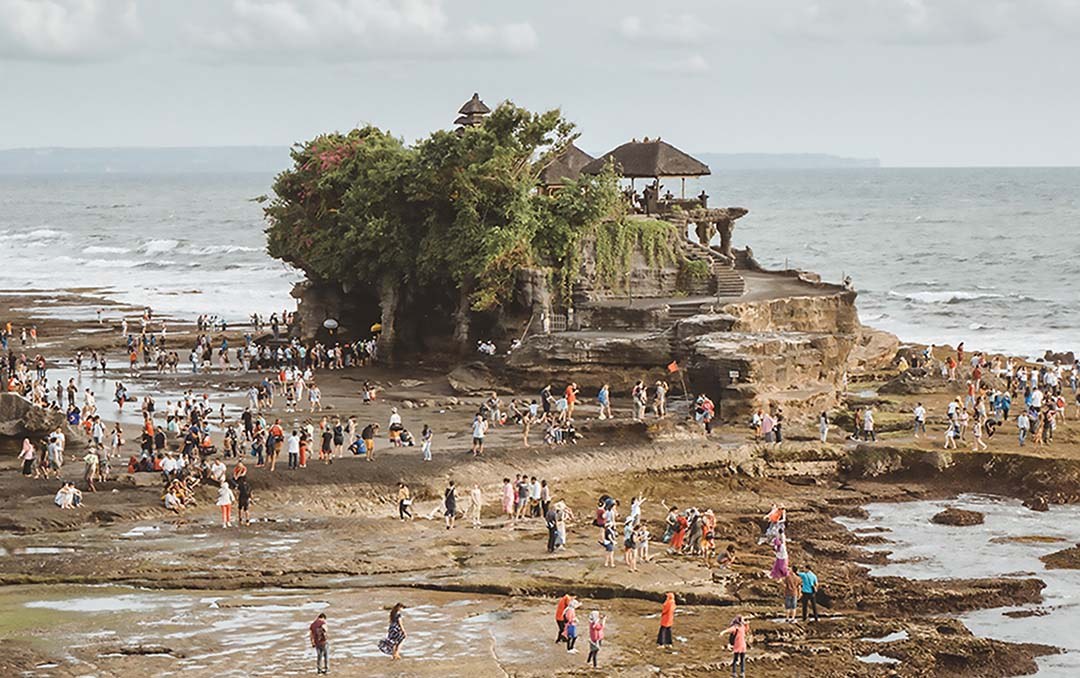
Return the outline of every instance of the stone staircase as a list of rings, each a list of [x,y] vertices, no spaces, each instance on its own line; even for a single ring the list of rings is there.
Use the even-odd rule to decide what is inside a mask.
[[[714,295],[720,297],[740,297],[745,291],[745,281],[733,267],[733,261],[714,249],[689,240],[685,240],[684,253],[687,259],[694,261],[702,261],[706,263],[711,274],[711,280],[696,281],[688,293],[692,296]]]

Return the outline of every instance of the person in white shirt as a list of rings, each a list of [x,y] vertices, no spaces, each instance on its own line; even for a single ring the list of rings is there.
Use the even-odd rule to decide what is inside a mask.
[[[483,453],[484,437],[488,427],[487,421],[479,412],[474,419],[472,426],[472,436],[473,438],[471,451],[474,456],[478,456]]]
[[[925,434],[926,432],[925,425],[926,411],[922,403],[918,402],[913,412],[914,416],[914,436],[917,440],[920,436],[920,433]]]

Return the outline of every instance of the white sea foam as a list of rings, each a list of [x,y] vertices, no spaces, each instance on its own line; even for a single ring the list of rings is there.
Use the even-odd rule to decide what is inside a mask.
[[[992,299],[1003,298],[1004,295],[982,291],[934,291],[912,292],[898,292],[891,289],[888,294],[891,297],[904,299],[915,302],[927,304],[950,304],[983,299]]]
[[[180,244],[178,240],[172,239],[154,239],[148,241],[142,245],[141,250],[147,253],[159,253],[171,251],[177,248]]]
[[[83,253],[90,254],[120,254],[127,253],[131,251],[129,248],[121,247],[92,245],[82,249]]]
[[[222,254],[228,254],[242,252],[262,252],[265,248],[236,245],[212,245],[210,246],[195,247],[190,250],[193,254],[201,255]]]

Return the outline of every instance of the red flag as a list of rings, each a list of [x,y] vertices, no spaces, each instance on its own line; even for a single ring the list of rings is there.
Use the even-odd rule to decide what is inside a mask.
[[[677,361],[673,361],[667,365],[667,369],[670,373],[674,373],[679,371],[679,366]]]

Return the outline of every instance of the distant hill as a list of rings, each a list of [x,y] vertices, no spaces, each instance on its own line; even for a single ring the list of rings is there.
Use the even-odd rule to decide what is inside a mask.
[[[817,153],[797,154],[733,153],[695,153],[695,157],[710,166],[712,171],[735,169],[827,169],[850,168],[874,168],[882,166],[878,158],[850,158]]]
[[[39,148],[0,150],[0,174],[125,173],[223,173],[252,172],[274,174],[291,165],[288,148],[283,146],[237,146],[231,147],[58,148]],[[713,171],[748,169],[824,169],[880,167],[880,160],[873,158],[848,158],[824,154],[696,153],[695,157],[708,164]]]
[[[243,172],[276,173],[288,167],[290,162],[288,147],[239,146],[235,147],[136,148],[40,148],[0,150],[0,174],[117,173],[231,173]]]

